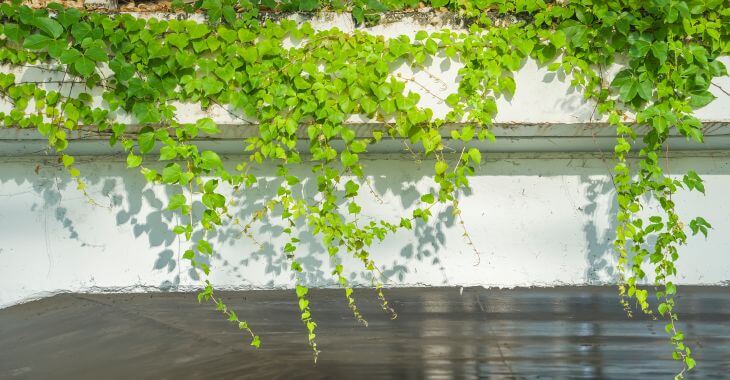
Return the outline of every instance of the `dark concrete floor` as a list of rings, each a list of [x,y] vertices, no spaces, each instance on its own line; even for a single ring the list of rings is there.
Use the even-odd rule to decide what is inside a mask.
[[[497,290],[444,288],[395,289],[386,292],[400,316],[392,321],[382,312],[372,291],[365,289],[355,291],[360,307],[370,324],[367,328],[358,325],[348,312],[341,290],[312,290],[313,313],[319,323],[318,340],[322,352],[318,364],[313,365],[303,326],[299,323],[295,295],[290,290],[220,293],[241,317],[245,316],[263,341],[260,351],[248,347],[247,337],[230,325],[208,304],[197,304],[194,294],[61,295],[0,311],[0,379],[271,379],[275,378],[390,379],[514,378],[519,379],[609,378],[624,379],[670,378],[680,366],[671,360],[671,349],[661,323],[642,318],[628,319],[618,305],[615,288],[608,287]],[[682,325],[699,364],[691,379],[730,378],[730,287],[681,287],[680,298]]]

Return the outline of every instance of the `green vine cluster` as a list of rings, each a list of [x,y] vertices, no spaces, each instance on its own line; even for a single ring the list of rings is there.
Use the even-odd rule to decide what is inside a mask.
[[[341,12],[350,12],[354,21],[359,24],[372,25],[378,23],[383,12],[411,10],[427,6],[434,8],[448,9],[453,11],[468,10],[484,10],[495,2],[463,0],[429,0],[425,1],[415,0],[199,0],[192,2],[187,2],[183,0],[173,0],[171,4],[173,10],[182,10],[188,12],[205,11],[210,21],[223,21],[233,24],[241,12],[254,16],[264,12],[310,12],[323,10]]]
[[[528,57],[566,74],[616,130],[614,181],[619,206],[615,244],[623,305],[630,315],[633,301],[643,313],[666,319],[675,359],[683,363],[679,378],[696,365],[676,323],[674,275],[680,247],[687,241],[686,227],[677,214],[672,196],[681,188],[705,192],[701,178],[692,170],[680,179],[667,175],[668,135],[674,131],[701,143],[702,124],[692,112],[712,101],[711,80],[728,72],[717,58],[730,52],[730,8],[724,0],[686,1],[581,0],[546,3],[540,0],[432,0],[425,5],[445,7],[470,20],[467,31],[418,32],[414,40],[404,35],[388,39],[357,30],[349,35],[336,29],[315,31],[309,23],[261,18],[260,10],[311,11],[326,9],[349,11],[362,23],[385,11],[419,6],[414,0],[371,1],[311,0],[203,0],[186,7],[207,11],[208,21],[142,19],[129,14],[89,13],[52,4],[46,10],[33,10],[16,2],[0,4],[0,61],[6,71],[31,65],[62,73],[65,86],[51,91],[46,83],[23,82],[10,71],[0,73],[0,96],[14,105],[12,111],[0,115],[4,128],[36,128],[60,154],[59,160],[85,191],[74,157],[65,154],[69,134],[81,130],[101,133],[128,152],[127,165],[141,172],[148,181],[178,188],[167,209],[179,211],[187,220],[173,230],[191,244],[183,257],[207,275],[210,269],[203,258],[216,251],[209,239],[193,239],[194,231],[212,232],[224,225],[235,225],[249,238],[252,225],[277,218],[285,223],[289,241],[281,250],[291,263],[302,320],[317,360],[316,323],[308,298],[308,290],[299,279],[304,269],[297,259],[298,240],[291,232],[304,225],[323,243],[333,260],[352,254],[370,274],[383,310],[395,316],[382,291],[381,276],[368,251],[373,243],[417,223],[428,222],[434,204],[450,204],[461,225],[457,193],[470,185],[468,179],[483,157],[469,142],[494,138],[489,129],[497,112],[496,98],[515,93],[514,73]],[[383,138],[397,138],[435,158],[434,176],[438,191],[422,194],[420,206],[402,220],[362,222],[356,197],[368,187],[361,155]],[[215,152],[198,148],[195,139],[220,133],[219,127],[208,117],[189,124],[178,122],[172,101],[199,103],[203,108],[224,107],[236,118],[257,120],[258,135],[245,141],[246,160],[228,169]],[[453,110],[443,119],[435,118],[431,110],[419,106],[420,95],[405,90],[407,79],[391,73],[401,62],[423,70],[428,58],[441,53],[462,65],[458,92],[443,99]],[[276,163],[283,184],[250,221],[241,221],[229,210],[258,180],[250,170],[265,161]],[[293,189],[301,182],[289,169],[307,160],[316,178],[317,196],[306,199]],[[212,300],[231,322],[252,335],[251,345],[259,347],[260,337],[216,296],[208,280],[198,300]],[[365,324],[341,264],[331,274],[343,288],[354,318]],[[352,115],[364,115],[383,124],[366,136],[358,135],[346,121]],[[688,222],[692,234],[706,234],[711,225],[699,216]],[[133,128],[116,120],[117,110],[132,114],[142,128]],[[619,60],[624,68],[609,83],[602,73]],[[452,154],[446,149],[445,138],[463,142],[463,149]],[[104,106],[92,104],[91,88],[103,89]],[[647,198],[661,205],[656,215],[645,216]],[[302,134],[308,137],[309,148],[302,152],[296,142]],[[508,17],[511,22],[495,27],[493,18]],[[233,187],[233,196],[225,197],[220,186]],[[289,39],[302,42],[288,49],[282,43]],[[638,154],[637,165],[628,165],[631,152]],[[636,131],[642,125],[649,130],[640,140]],[[193,204],[202,203],[203,213],[193,213]],[[442,127],[456,124],[449,136]],[[652,278],[654,289],[642,287]]]

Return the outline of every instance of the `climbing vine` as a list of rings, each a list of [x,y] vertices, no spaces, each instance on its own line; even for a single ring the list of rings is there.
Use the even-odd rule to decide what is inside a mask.
[[[216,250],[209,236],[223,225],[234,225],[249,238],[251,225],[279,218],[289,239],[280,252],[289,260],[301,314],[316,361],[316,324],[297,251],[300,242],[292,232],[303,225],[319,238],[334,261],[351,254],[369,271],[383,310],[396,317],[382,290],[381,275],[369,252],[373,243],[417,223],[428,223],[434,204],[449,204],[460,219],[458,195],[483,157],[470,143],[475,140],[494,140],[490,127],[497,112],[496,98],[515,93],[514,73],[528,58],[566,75],[616,131],[614,182],[619,206],[615,243],[623,306],[630,315],[636,304],[641,312],[666,320],[675,359],[681,362],[680,378],[696,364],[676,322],[674,277],[681,246],[687,242],[687,230],[706,235],[711,225],[699,215],[685,224],[676,213],[673,195],[682,188],[704,192],[703,180],[692,170],[679,179],[669,175],[663,163],[669,156],[668,135],[673,131],[701,143],[703,139],[702,125],[692,112],[715,99],[708,90],[713,78],[728,74],[718,57],[730,53],[730,8],[724,0],[655,1],[429,0],[426,5],[457,16],[467,28],[386,38],[362,31],[316,30],[309,24],[277,16],[278,12],[331,10],[350,13],[357,24],[376,24],[385,11],[405,11],[425,5],[414,0],[205,0],[189,3],[173,1],[172,8],[184,12],[205,12],[206,22],[183,18],[162,19],[115,12],[89,12],[54,4],[35,10],[15,1],[0,4],[0,96],[14,108],[0,116],[4,128],[35,128],[59,154],[59,160],[85,193],[85,186],[73,156],[66,154],[70,134],[80,131],[100,133],[127,152],[127,166],[138,171],[149,181],[177,188],[167,206],[185,218],[172,230],[190,244],[183,257],[206,275],[212,270],[204,259]],[[384,138],[397,138],[435,158],[434,175],[437,191],[422,194],[419,207],[403,219],[362,222],[357,197],[368,184],[361,155]],[[430,109],[419,106],[420,95],[406,90],[406,79],[392,73],[400,63],[423,69],[428,59],[439,53],[462,64],[458,91],[443,99],[452,109],[445,118],[436,118]],[[248,158],[233,168],[226,167],[216,152],[200,148],[194,141],[201,136],[214,137],[222,131],[210,117],[187,123],[177,120],[175,103],[197,103],[205,109],[221,107],[258,133],[246,139],[242,151]],[[265,162],[274,163],[282,183],[250,221],[241,221],[230,210],[259,180],[250,169]],[[212,301],[229,320],[251,335],[251,345],[260,346],[259,336],[217,296],[208,280],[197,299]],[[22,80],[13,74],[30,65],[62,74],[64,86]],[[303,180],[290,172],[293,166],[308,161],[316,178],[316,196],[308,198],[293,190]],[[341,285],[354,318],[366,325],[340,264],[331,275]],[[383,125],[359,135],[347,120],[353,115],[362,115]],[[452,156],[445,148],[445,138],[464,146]],[[619,61],[622,69],[611,79],[604,74]],[[91,91],[102,91],[103,104],[94,101]],[[139,128],[123,121],[123,114],[132,115]],[[309,139],[306,148],[297,143],[301,136]],[[224,197],[222,187],[232,188],[232,196]],[[656,213],[649,212],[651,201],[659,205]],[[197,202],[204,207],[200,213],[192,211]],[[473,247],[465,225],[465,241]],[[648,128],[640,139],[637,128]],[[635,153],[637,165],[628,164]]]

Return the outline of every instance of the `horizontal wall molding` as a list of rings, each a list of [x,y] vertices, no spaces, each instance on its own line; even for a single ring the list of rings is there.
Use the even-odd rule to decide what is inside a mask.
[[[615,129],[603,123],[567,124],[542,124],[509,125],[501,124],[493,126],[492,130],[496,137],[496,141],[472,141],[468,145],[485,152],[612,152],[616,139]],[[33,156],[54,155],[45,138],[36,131],[28,129],[0,129],[0,156]],[[670,150],[679,151],[730,150],[730,123],[720,122],[704,123],[705,138],[702,144],[675,133],[667,140]],[[221,125],[222,133],[213,137],[204,137],[194,141],[202,149],[213,150],[226,155],[245,154],[243,140],[257,135],[257,126]],[[77,131],[69,136],[70,143],[67,152],[74,155],[110,155],[123,153],[121,146],[109,146],[108,135],[93,132]],[[423,151],[418,144],[411,146],[403,139],[386,137],[379,142],[372,144],[368,150],[369,154],[405,153],[411,151]],[[383,124],[360,124],[354,126],[357,137],[364,138],[371,137],[374,130],[388,131]],[[442,133],[446,150],[460,150],[465,143],[450,138],[450,131],[461,126],[451,125],[443,128]],[[302,152],[308,152],[309,139],[301,135],[297,148]],[[639,139],[646,132],[646,128],[637,128]],[[341,142],[333,141],[334,148],[342,148]],[[139,127],[131,126],[128,130],[133,131]],[[640,148],[642,144],[637,144],[636,149]],[[302,134],[307,133],[302,129]]]

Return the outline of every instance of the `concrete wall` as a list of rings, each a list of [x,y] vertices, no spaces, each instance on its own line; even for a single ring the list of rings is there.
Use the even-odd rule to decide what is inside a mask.
[[[512,99],[501,99],[496,144],[479,146],[487,155],[461,202],[466,225],[480,253],[479,260],[467,245],[448,208],[436,208],[434,221],[391,237],[371,250],[386,277],[386,286],[480,285],[505,287],[599,284],[615,282],[611,244],[616,206],[610,175],[613,132],[593,116],[593,105],[582,101],[580,93],[570,87],[561,75],[554,75],[530,61],[516,74],[517,92]],[[172,189],[147,184],[141,175],[125,168],[124,157],[97,136],[77,135],[69,152],[82,155],[79,166],[96,205],[89,204],[57,164],[40,136],[28,131],[0,130],[0,308],[58,292],[187,290],[202,284],[181,257],[187,247],[170,231],[179,216],[163,209]],[[706,145],[690,144],[682,138],[673,139],[669,171],[680,175],[692,168],[706,179],[707,195],[682,193],[677,196],[680,213],[687,218],[702,215],[715,226],[709,238],[694,237],[681,253],[679,284],[729,284],[730,260],[725,247],[730,246],[730,208],[725,191],[730,188],[730,98],[715,86],[710,89],[720,98],[697,113],[706,124],[708,137]],[[212,282],[221,289],[292,287],[294,282],[280,248],[284,242],[281,226],[276,221],[255,226],[256,244],[228,225],[212,238],[219,250],[213,260]],[[395,221],[415,207],[420,193],[432,187],[432,162],[415,162],[403,150],[401,141],[380,144],[365,159],[366,171],[378,198],[364,191],[364,218],[382,218]],[[180,119],[191,120],[208,115],[227,126],[226,140],[199,142],[226,155],[241,151],[239,138],[251,132],[220,108],[204,112],[195,105],[178,106]],[[297,231],[304,243],[298,253],[305,268],[307,283],[313,286],[332,286],[332,262],[319,243],[305,231]],[[443,98],[456,89],[458,63],[432,62],[430,72],[411,72],[416,80]],[[240,195],[239,216],[245,221],[277,186],[272,167],[265,165],[257,170],[263,179],[255,191]],[[436,27],[415,19],[403,19],[369,31],[390,36]],[[330,15],[313,21],[318,28],[337,26],[346,31],[354,28],[347,17]],[[358,262],[346,257],[344,267],[355,284],[371,284]],[[446,105],[409,82],[412,90],[422,92],[422,106],[433,108],[437,115],[445,113]],[[24,80],[51,78],[53,73],[26,68],[17,75]],[[716,85],[730,90],[730,77],[718,78]],[[372,124],[354,117],[352,123],[363,123],[363,134]],[[310,173],[306,163],[297,172],[305,179]],[[233,165],[242,157],[226,156],[226,163]],[[302,194],[311,194],[311,186],[305,181]],[[121,114],[120,120],[135,122]],[[11,106],[0,103],[0,111]]]
[[[472,180],[472,192],[462,197],[463,217],[481,256],[479,262],[466,243],[447,208],[435,208],[433,221],[387,239],[371,251],[387,278],[387,286],[483,285],[501,287],[570,284],[574,285],[611,283],[615,278],[611,245],[616,196],[607,173],[611,161],[591,153],[568,154],[491,154]],[[201,284],[181,256],[187,246],[168,230],[177,223],[178,216],[163,209],[171,189],[146,184],[144,178],[127,170],[122,160],[91,158],[79,166],[89,183],[91,196],[102,206],[90,205],[61,170],[36,158],[9,158],[0,163],[0,258],[3,274],[0,278],[0,302],[2,306],[62,291],[144,291],[191,288]],[[684,217],[704,216],[716,227],[708,239],[696,237],[681,251],[679,284],[722,284],[730,281],[730,262],[726,247],[730,246],[730,207],[725,193],[730,186],[729,152],[697,152],[672,158],[670,168],[678,173],[693,168],[706,178],[707,196],[680,193],[676,200]],[[280,223],[266,224],[253,228],[260,247],[247,238],[239,238],[236,228],[226,227],[212,239],[220,250],[213,260],[212,280],[219,288],[234,289],[289,287],[294,283],[280,249],[284,242]],[[371,156],[366,161],[373,188],[384,204],[365,191],[362,201],[366,206],[363,220],[374,217],[395,221],[418,202],[419,193],[432,187],[432,162],[415,163],[403,155]],[[331,261],[319,243],[304,231],[296,232],[304,242],[299,253],[310,286],[331,286]],[[276,187],[275,179],[267,176],[273,169],[265,166],[259,173],[265,178],[257,192],[240,196],[241,209],[236,213],[245,221]],[[347,258],[345,262],[349,278],[364,285],[370,284],[358,261]],[[306,177],[308,170],[304,166],[299,174]]]

